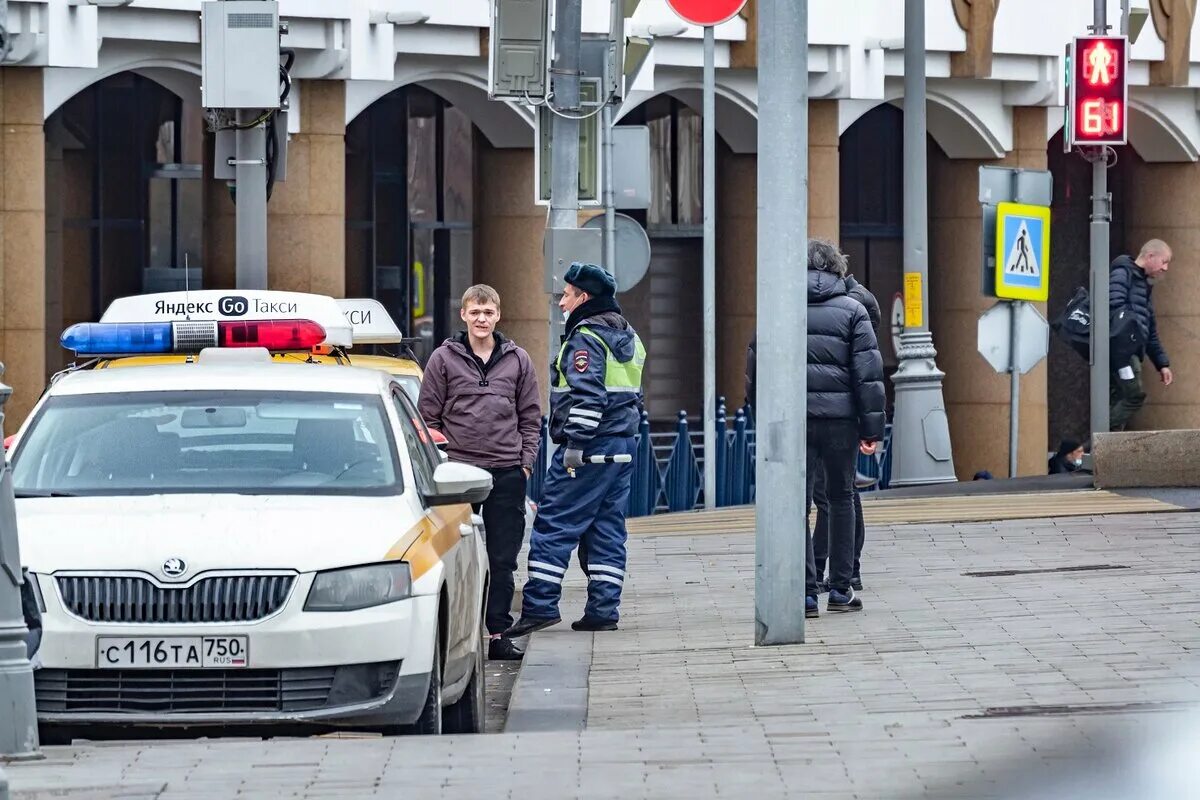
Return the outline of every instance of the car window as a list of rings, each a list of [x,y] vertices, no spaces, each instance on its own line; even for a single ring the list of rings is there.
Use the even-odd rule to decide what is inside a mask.
[[[401,386],[407,396],[414,404],[418,402],[421,388],[421,379],[415,376],[404,374],[406,375],[393,375],[395,382]]]
[[[236,391],[190,392],[148,392],[50,397],[30,425],[12,459],[14,488],[18,495],[71,494],[100,495],[162,493],[321,494],[393,494],[402,491],[394,443],[381,398],[375,395]]]
[[[406,444],[411,457],[419,490],[425,493],[430,493],[434,490],[433,472],[440,461],[428,430],[412,402],[402,390],[394,389],[392,395],[400,421]]]

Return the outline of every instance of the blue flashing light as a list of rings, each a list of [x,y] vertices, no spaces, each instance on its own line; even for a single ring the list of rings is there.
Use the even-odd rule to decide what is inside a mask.
[[[62,333],[60,341],[64,349],[73,351],[78,355],[126,355],[171,353],[173,348],[172,322],[155,323],[79,323],[71,326]]]

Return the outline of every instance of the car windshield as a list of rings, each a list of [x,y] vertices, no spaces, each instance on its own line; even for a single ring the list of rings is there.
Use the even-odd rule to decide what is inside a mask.
[[[50,396],[30,425],[12,459],[14,489],[18,496],[196,493],[378,495],[399,493],[402,489],[393,440],[381,398],[373,395],[318,393],[226,391],[201,392],[190,391]]]

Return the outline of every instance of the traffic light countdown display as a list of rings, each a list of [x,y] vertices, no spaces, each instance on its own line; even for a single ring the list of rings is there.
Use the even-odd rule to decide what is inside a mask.
[[[1071,59],[1070,101],[1071,117],[1071,145],[1123,145],[1127,143],[1127,99],[1128,95],[1127,70],[1128,40],[1123,36],[1088,36],[1074,38]]]

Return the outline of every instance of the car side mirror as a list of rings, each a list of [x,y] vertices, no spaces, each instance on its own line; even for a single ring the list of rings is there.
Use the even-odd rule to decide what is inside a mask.
[[[490,494],[493,484],[492,474],[474,466],[451,462],[444,462],[436,467],[433,474],[434,490],[425,496],[426,503],[433,506],[482,503]]]

